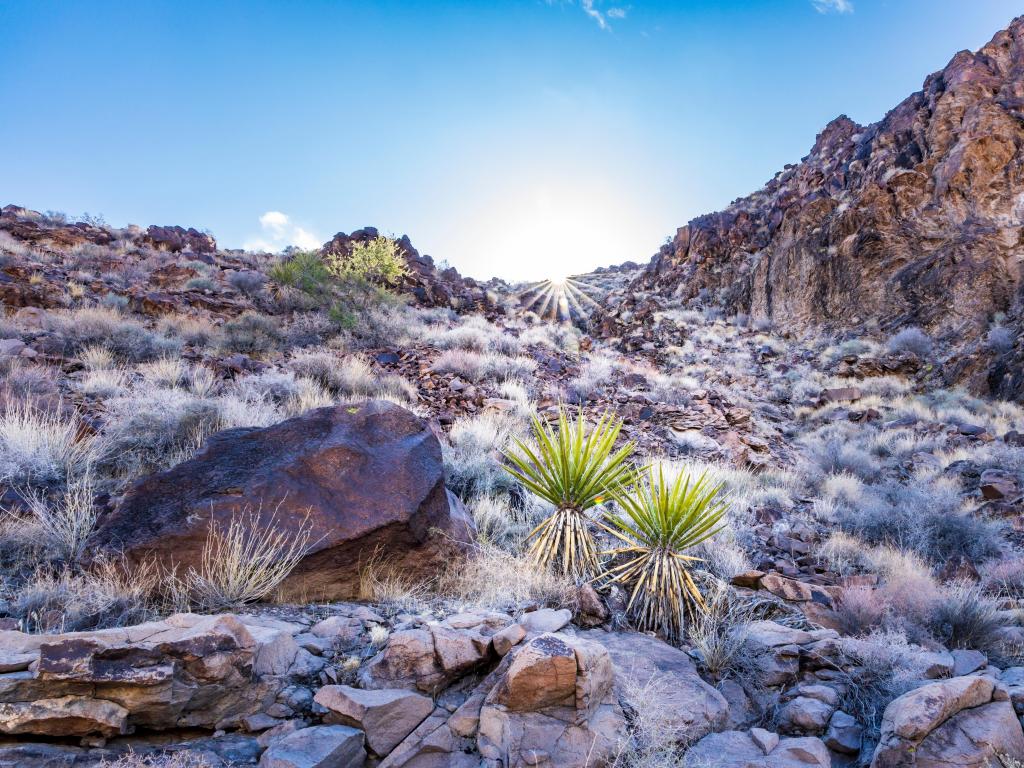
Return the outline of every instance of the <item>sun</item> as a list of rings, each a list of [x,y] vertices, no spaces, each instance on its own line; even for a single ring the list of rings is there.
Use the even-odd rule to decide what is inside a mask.
[[[524,308],[534,312],[544,320],[562,322],[568,322],[575,318],[587,315],[600,304],[592,297],[596,290],[582,278],[566,276],[546,280],[531,284],[522,290],[517,295]]]

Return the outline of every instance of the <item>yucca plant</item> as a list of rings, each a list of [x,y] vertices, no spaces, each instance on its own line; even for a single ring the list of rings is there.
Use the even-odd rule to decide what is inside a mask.
[[[662,466],[648,468],[631,488],[618,488],[612,495],[623,514],[605,514],[607,529],[625,545],[605,552],[621,562],[605,571],[607,583],[620,583],[628,592],[627,614],[641,629],[659,631],[674,641],[680,637],[685,614],[704,607],[704,601],[691,573],[691,564],[701,559],[683,553],[716,534],[723,526],[722,519],[729,506],[722,496],[723,484],[711,484],[705,472],[695,480],[686,473],[667,480]]]
[[[517,452],[506,453],[506,470],[531,491],[554,506],[556,510],[528,534],[530,558],[540,566],[555,569],[575,578],[591,578],[600,568],[597,545],[586,512],[622,485],[629,483],[636,472],[629,460],[636,445],[630,441],[615,452],[614,447],[622,427],[622,421],[607,413],[601,416],[591,430],[587,431],[582,409],[573,420],[564,408],[559,408],[557,427],[552,427],[535,416],[531,422],[535,448],[516,438]]]

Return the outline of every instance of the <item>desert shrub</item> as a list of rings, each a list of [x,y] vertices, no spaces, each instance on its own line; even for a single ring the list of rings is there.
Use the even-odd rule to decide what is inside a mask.
[[[142,753],[129,752],[117,758],[104,758],[98,768],[214,768],[222,764],[219,759],[213,760],[205,754],[201,753],[184,751]]]
[[[217,330],[207,318],[187,315],[169,315],[162,318],[158,324],[158,329],[166,335],[179,338],[187,344],[197,347],[203,347],[209,344],[216,335]]]
[[[678,714],[665,707],[663,703],[671,693],[670,683],[655,674],[642,684],[636,676],[624,676],[621,685],[620,702],[627,716],[629,726],[626,736],[619,743],[609,768],[706,768],[689,763],[679,746],[692,741],[694,734],[679,724]]]
[[[100,298],[99,303],[100,307],[108,308],[119,312],[127,309],[129,302],[128,298],[112,292],[107,292],[104,296]]]
[[[532,497],[514,507],[507,495],[479,495],[471,498],[467,505],[476,525],[478,537],[480,541],[513,553],[519,553],[523,548],[529,533],[543,518],[548,511]]]
[[[625,612],[641,629],[658,631],[674,641],[681,636],[685,619],[706,606],[691,572],[692,555],[686,554],[691,548],[714,536],[721,528],[728,506],[721,496],[723,484],[712,484],[705,475],[694,478],[675,476],[666,481],[664,468],[651,469],[629,489],[613,488],[611,492],[622,514],[605,514],[605,521],[610,531],[623,545],[609,552],[617,561],[603,573],[610,583],[622,584],[630,596]]]
[[[488,349],[492,336],[486,331],[478,327],[464,325],[447,330],[432,339],[432,343],[440,349],[459,349],[480,352],[484,352]]]
[[[118,359],[125,362],[142,362],[162,356],[176,354],[180,349],[180,341],[148,330],[140,323],[113,310],[99,307],[87,307],[63,313],[47,315],[52,341],[57,344],[63,354],[72,356],[89,346],[101,346],[109,351]]]
[[[161,358],[152,362],[141,365],[139,371],[145,380],[157,386],[171,388],[181,385],[188,379],[189,371],[186,365],[178,358]]]
[[[95,459],[98,446],[92,438],[82,436],[82,426],[76,417],[58,413],[43,412],[30,404],[8,402],[0,414],[0,481],[25,489],[59,483],[78,474]]]
[[[995,657],[1000,651],[999,631],[1008,624],[1001,614],[998,603],[984,593],[980,586],[964,582],[956,582],[945,589],[941,598],[935,604],[929,617],[929,627],[933,635],[949,649],[978,649]]]
[[[317,296],[323,294],[327,289],[331,274],[325,262],[317,251],[299,251],[294,253],[289,257],[278,262],[271,267],[269,273],[270,279],[279,285],[296,289],[310,295]]]
[[[153,597],[160,581],[156,567],[129,568],[122,562],[108,560],[96,563],[87,571],[77,572],[67,569],[57,572],[41,570],[19,587],[11,600],[10,612],[19,621],[25,631],[43,633],[83,631],[136,624],[152,617]]]
[[[144,386],[107,401],[107,422],[102,436],[107,450],[101,464],[107,471],[117,476],[130,478],[145,473],[168,468],[180,460],[182,450],[187,447],[192,448],[202,437],[220,428],[221,416],[220,403],[198,398],[180,389],[166,389]]]
[[[996,353],[1003,353],[1007,352],[1013,348],[1015,340],[1015,336],[1011,330],[1004,326],[997,325],[990,328],[986,335],[986,344],[990,350]]]
[[[515,554],[483,542],[465,561],[451,567],[442,574],[439,592],[473,607],[496,610],[515,610],[523,604],[532,603],[554,608],[571,607],[575,601],[575,585],[571,579],[549,569],[536,567],[528,556]]]
[[[260,373],[247,376],[236,379],[234,387],[239,396],[246,400],[263,399],[279,404],[296,395],[298,391],[298,382],[294,373],[290,371],[267,370]]]
[[[486,359],[484,355],[476,352],[452,349],[443,352],[435,359],[430,369],[436,372],[453,374],[469,381],[476,382],[483,380],[486,375]]]
[[[312,350],[296,354],[289,364],[294,371],[316,382],[333,395],[345,398],[393,398],[398,401],[414,402],[419,397],[416,388],[400,375],[383,372],[375,372],[366,360],[357,356],[349,356],[342,359],[325,350]]]
[[[217,284],[213,279],[206,277],[196,277],[186,281],[184,288],[187,290],[193,290],[203,292],[214,292],[217,288]]]
[[[519,338],[522,345],[539,345],[570,354],[575,354],[579,352],[579,342],[580,332],[572,326],[567,324],[557,324],[544,323],[530,327],[522,332]]]
[[[715,580],[709,580],[704,589],[704,610],[694,613],[686,628],[686,639],[698,654],[704,667],[710,674],[718,676],[734,668],[737,656],[741,653],[747,637],[745,628],[755,619],[753,608],[725,583]]]
[[[521,433],[521,423],[513,417],[498,413],[489,412],[480,415],[463,417],[454,422],[448,434],[448,441],[442,444],[447,486],[460,497],[467,501],[476,496],[492,496],[498,493],[516,494],[518,486],[515,480],[504,470],[501,460],[501,452],[507,448],[512,436]]]
[[[260,511],[250,511],[233,517],[226,527],[211,523],[198,570],[192,569],[186,574],[181,588],[194,603],[205,610],[221,610],[260,601],[269,596],[287,577],[304,556],[309,546],[312,530],[307,518],[301,522],[297,531],[287,531],[276,526],[276,510],[265,522],[260,520]]]
[[[310,379],[300,378],[296,380],[296,391],[283,404],[283,414],[288,417],[299,415],[309,410],[334,405],[336,400],[320,384]]]
[[[77,562],[82,556],[89,538],[93,532],[98,515],[98,509],[94,502],[95,492],[90,471],[87,466],[80,474],[68,479],[66,487],[57,495],[48,497],[37,491],[30,491],[25,494],[25,501],[41,532],[58,555],[69,562]]]
[[[75,386],[81,392],[89,396],[104,399],[124,394],[128,388],[129,378],[127,371],[119,368],[99,369],[87,371],[83,377]]]
[[[852,672],[841,674],[846,685],[842,691],[839,708],[855,717],[857,721],[866,726],[862,754],[870,754],[878,740],[881,722],[886,706],[897,697],[923,684],[928,663],[925,649],[911,644],[900,632],[875,633],[865,639],[839,638],[840,652],[845,662],[842,667],[853,667]]]
[[[592,428],[588,430],[582,410],[572,420],[565,408],[559,408],[557,426],[553,428],[538,418],[532,420],[533,447],[513,436],[516,449],[505,453],[507,471],[530,491],[554,506],[555,511],[534,529],[529,555],[543,568],[556,567],[562,574],[587,578],[597,573],[599,564],[595,538],[590,529],[587,511],[600,503],[607,494],[632,478],[634,470],[629,461],[636,444],[628,442],[616,451],[614,447],[623,423],[607,412],[599,417]]]
[[[887,348],[892,352],[908,352],[923,358],[928,356],[932,349],[933,342],[930,336],[916,326],[910,326],[901,330],[890,338],[887,343]]]
[[[1001,525],[977,516],[963,508],[963,501],[956,483],[947,478],[915,478],[907,485],[892,481],[865,492],[857,506],[840,509],[837,519],[840,528],[873,545],[881,544],[914,551],[933,563],[942,563],[952,556],[961,555],[979,563],[999,553],[1001,545]]]
[[[325,256],[326,268],[337,278],[343,281],[382,286],[396,285],[408,271],[405,259],[397,242],[390,238],[379,236],[369,241],[353,243],[347,254],[330,253]]]
[[[284,330],[284,340],[288,347],[309,347],[321,344],[326,340],[336,336],[338,332],[336,325],[327,317],[319,312],[305,312],[295,314]]]
[[[803,440],[804,452],[812,466],[819,471],[814,474],[833,475],[849,475],[870,482],[878,479],[881,467],[877,459],[860,447],[839,436],[822,439],[815,434]]]
[[[0,362],[0,389],[4,394],[20,400],[42,402],[55,400],[59,393],[56,383],[59,379],[56,370],[39,364],[25,363],[16,358]]]
[[[593,356],[584,363],[577,376],[568,382],[566,394],[568,401],[575,404],[582,403],[600,393],[601,388],[611,380],[615,370],[615,364],[612,359],[602,356]]]
[[[257,294],[262,290],[265,280],[262,274],[258,272],[249,270],[238,270],[228,272],[227,281],[233,288],[242,293],[248,295],[253,295]]]
[[[433,597],[433,583],[414,579],[397,567],[384,556],[381,551],[377,549],[366,563],[360,565],[359,599],[375,603],[387,616],[401,613],[413,614],[426,612]],[[383,646],[387,638],[370,638],[373,645]]]
[[[222,328],[224,346],[229,351],[252,355],[258,355],[263,354],[277,347],[282,338],[282,332],[276,320],[271,317],[255,312],[247,311],[236,318],[225,323]]]

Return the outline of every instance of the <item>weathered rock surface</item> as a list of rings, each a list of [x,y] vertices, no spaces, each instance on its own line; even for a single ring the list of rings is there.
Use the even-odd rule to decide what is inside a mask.
[[[342,725],[326,725],[302,729],[282,739],[270,747],[262,756],[259,763],[259,768],[359,768],[364,765],[366,756],[363,746],[363,733],[356,729]]]
[[[264,429],[250,428],[228,430],[212,435],[197,456],[167,471],[144,478],[128,491],[118,508],[102,521],[95,538],[100,548],[122,550],[133,562],[153,558],[167,566],[198,567],[210,524],[226,527],[234,516],[256,514],[258,524],[297,533],[305,525],[312,531],[307,554],[282,587],[285,595],[300,599],[343,599],[358,596],[360,566],[378,552],[409,578],[434,576],[439,565],[472,539],[472,523],[459,502],[445,490],[440,445],[427,424],[403,408],[381,400],[358,405],[321,408]]]
[[[979,768],[994,760],[997,755],[1024,759],[1024,733],[1012,707],[1008,691],[991,678],[983,676],[953,678],[928,684],[902,695],[886,707],[881,727],[881,739],[873,757],[872,768],[896,768],[900,766],[915,766],[919,768],[944,768],[948,766]]]
[[[862,127],[843,115],[826,125],[806,158],[780,172],[760,190],[734,202],[725,210],[696,218],[678,231],[603,318],[605,333],[621,337],[634,349],[646,339],[644,328],[663,297],[710,296],[727,310],[770,319],[779,329],[798,330],[827,326],[857,328],[876,320],[884,331],[915,323],[941,338],[958,354],[944,374],[951,380],[968,381],[975,389],[1019,397],[1024,391],[1024,348],[996,354],[985,348],[984,337],[994,313],[1009,312],[1012,327],[1019,332],[1022,281],[1017,258],[1024,230],[1024,208],[1019,204],[1024,187],[1022,72],[1024,63],[1024,16],[999,33],[978,52],[960,51],[943,70],[927,77],[922,90],[908,97],[878,122]]]
[[[322,687],[313,698],[316,702],[330,711],[325,720],[355,727],[365,733],[367,747],[376,754],[382,756],[387,755],[421,723],[434,709],[433,702],[428,697],[405,690],[363,690],[344,685]]]
[[[829,751],[819,739],[812,737],[782,738],[759,729],[753,729],[748,733],[733,731],[710,734],[702,739],[687,752],[684,761],[685,768],[831,768],[832,763]]]

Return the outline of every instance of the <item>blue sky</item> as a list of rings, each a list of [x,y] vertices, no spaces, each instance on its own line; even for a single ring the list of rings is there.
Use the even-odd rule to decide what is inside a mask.
[[[509,0],[505,2],[239,1],[111,2],[0,0],[0,87],[6,112],[0,122],[0,203],[104,215],[110,224],[179,224],[211,229],[225,247],[307,245],[367,225],[410,237],[419,248],[475,277],[545,278],[628,260],[645,261],[675,228],[763,185],[781,166],[806,154],[824,123],[843,112],[860,122],[874,122],[961,49],[980,47],[1021,8],[1008,0],[728,0],[703,2],[630,0]]]

